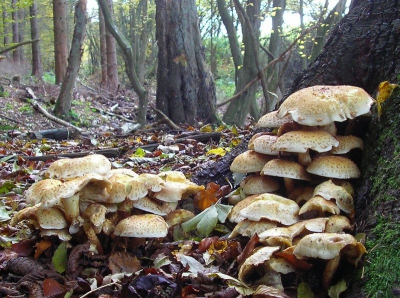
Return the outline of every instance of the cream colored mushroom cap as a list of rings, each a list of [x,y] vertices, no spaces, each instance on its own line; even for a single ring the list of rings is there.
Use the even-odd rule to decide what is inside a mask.
[[[119,168],[117,169],[111,169],[106,175],[107,178],[111,178],[114,174],[123,174],[132,177],[137,177],[138,175],[137,173],[130,169],[126,168]]]
[[[346,190],[346,189],[341,186],[335,185],[332,180],[328,180],[316,186],[314,190],[314,195],[318,195],[324,197],[326,200],[335,199],[338,207],[345,212],[348,213],[352,212],[354,209],[354,202],[353,198]]]
[[[368,113],[374,101],[363,89],[353,86],[330,86],[318,85],[302,89],[290,95],[281,105],[277,112],[277,117],[282,118],[290,114],[295,122],[309,126],[326,125],[335,121],[342,122],[348,119],[352,119],[360,115]]]
[[[149,191],[153,191],[156,192],[161,190],[162,189],[162,185],[165,181],[162,179],[157,175],[152,174],[148,173],[143,173],[145,174],[141,174],[137,177],[134,177],[131,181],[130,186],[130,190],[128,196],[129,200],[137,200],[144,197],[148,194]]]
[[[342,233],[346,230],[350,230],[353,228],[348,218],[342,215],[333,215],[329,217],[327,222],[326,223],[325,233]]]
[[[305,214],[305,213],[313,211],[317,211],[319,213],[317,214],[322,214],[326,212],[333,214],[339,214],[340,210],[338,206],[334,203],[318,195],[313,197],[309,200],[301,207],[299,211],[299,215]]]
[[[315,159],[311,163],[307,168],[307,172],[320,176],[331,178],[346,179],[359,178],[361,174],[356,164],[351,160],[347,158],[339,156],[323,156]]]
[[[269,155],[277,155],[279,154],[279,150],[278,150],[274,147],[275,143],[278,138],[276,135],[261,135],[253,140],[249,145],[248,148],[253,150],[259,153],[261,153]]]
[[[298,153],[305,153],[309,149],[319,152],[326,152],[339,145],[339,141],[338,141],[330,134],[322,130],[315,130],[309,131],[302,130],[298,131],[291,131],[284,134],[277,139],[273,147],[278,151],[282,151]]]
[[[191,211],[184,209],[177,209],[168,213],[165,219],[169,227],[171,227],[175,225],[180,224],[189,220],[196,216]]]
[[[169,202],[176,202],[192,194],[194,194],[201,190],[205,190],[203,185],[200,186],[192,182],[185,180],[184,182],[172,181],[165,181],[161,186],[161,190],[154,193],[154,196],[158,199],[162,201]]]
[[[127,197],[131,189],[131,185],[132,181],[135,177],[122,173],[117,172],[112,175],[109,179],[111,183],[112,186],[109,192],[110,193],[110,197],[108,201],[109,202],[115,203],[119,203],[125,200]]]
[[[145,214],[141,215],[133,215],[120,221],[115,228],[114,234],[118,236],[125,237],[152,238],[165,237],[168,232],[168,226],[164,219],[161,216],[152,214]]]
[[[296,162],[287,160],[279,159],[274,159],[267,162],[262,169],[261,172],[263,175],[267,175],[281,177],[296,179],[301,180],[307,180],[307,181],[311,180],[310,176],[306,171],[304,167]]]
[[[61,210],[54,208],[39,208],[36,213],[36,214],[40,227],[44,229],[62,229],[68,227],[68,224],[65,218],[64,214]]]
[[[171,212],[171,211],[175,210],[178,204],[177,202],[164,202],[157,200],[152,199],[148,197],[144,197],[139,199],[132,202],[132,206],[138,209],[158,215],[164,216]]]
[[[233,207],[228,215],[229,222],[230,221],[236,223],[238,223],[246,218],[240,215],[240,211],[250,205],[254,200],[258,199],[258,196],[260,195],[251,195],[240,201]]]
[[[235,173],[241,173],[260,172],[265,164],[270,161],[272,157],[256,152],[253,150],[248,150],[235,157],[235,158],[230,166],[230,170]]]
[[[253,194],[260,194],[270,192],[274,192],[278,190],[280,186],[278,181],[272,177],[268,176],[254,175],[252,175],[247,177],[241,181],[240,185],[246,195]]]
[[[254,199],[250,204],[239,212],[240,216],[250,220],[257,221],[263,218],[279,222],[285,225],[290,225],[295,223],[299,221],[298,217],[299,207],[295,202],[286,198],[277,195],[271,194],[261,194]]]
[[[276,227],[278,224],[277,222],[274,222],[267,219],[261,219],[258,221],[253,221],[246,219],[245,219],[236,224],[236,225],[229,236],[229,238],[233,238],[238,236],[239,235],[250,237],[255,236],[253,235],[257,233],[259,235],[263,232],[269,229]]]
[[[111,163],[105,156],[98,154],[94,154],[83,157],[71,159],[67,158],[58,160],[52,163],[47,170],[46,174],[49,178],[60,179],[70,179],[78,177],[90,173],[95,173],[101,175],[106,175],[111,169]]]
[[[352,150],[357,148],[362,150],[363,148],[363,141],[361,138],[351,135],[347,135],[349,136],[336,136],[335,138],[339,141],[339,145],[334,148],[332,148],[331,153],[334,154],[344,154]]]
[[[257,126],[267,128],[277,128],[286,123],[294,122],[291,116],[289,115],[288,115],[284,117],[277,117],[277,111],[272,111],[262,116],[258,121]]]
[[[339,255],[340,251],[347,245],[356,245],[357,243],[356,239],[352,235],[348,234],[330,233],[316,233],[310,234],[302,238],[296,246],[293,252],[297,258],[302,259],[306,257],[318,258],[328,260],[333,258]]]
[[[24,196],[25,194],[26,203],[30,205],[35,205],[39,203],[45,198],[47,198],[50,194],[50,197],[53,193],[53,190],[63,184],[62,183],[62,182],[58,180],[54,179],[47,179],[36,182],[32,185],[25,191]]]

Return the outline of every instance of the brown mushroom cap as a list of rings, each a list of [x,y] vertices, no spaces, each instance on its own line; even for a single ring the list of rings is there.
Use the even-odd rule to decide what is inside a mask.
[[[286,123],[294,122],[293,121],[292,116],[288,115],[284,117],[277,117],[277,111],[272,111],[262,116],[258,121],[257,126],[267,128],[277,128]]]
[[[120,221],[115,228],[114,234],[118,236],[125,237],[153,238],[164,237],[168,234],[168,226],[164,219],[161,216],[152,214],[144,214],[142,215],[133,215]]]
[[[293,253],[297,258],[302,259],[306,257],[318,258],[328,260],[333,258],[339,255],[340,251],[347,245],[351,245],[355,246],[357,243],[356,239],[350,234],[328,233],[317,233],[313,234],[309,234],[302,238],[296,246]]]
[[[334,148],[330,151],[330,153],[335,154],[344,154],[352,150],[357,148],[362,150],[363,148],[363,141],[361,138],[351,135],[347,135],[349,136],[338,136],[334,137],[338,140],[339,144],[339,145]]]
[[[339,145],[339,143],[333,136],[326,132],[321,130],[313,130],[309,131],[302,130],[298,131],[292,131],[284,134],[277,139],[274,145],[274,148],[279,151],[293,152],[298,153],[305,153],[309,149],[319,152],[326,152]]]
[[[299,221],[298,216],[299,206],[293,201],[283,197],[276,195],[266,193],[268,194],[262,194],[258,196],[246,207],[239,212],[240,215],[245,218],[250,220],[257,221],[263,218],[279,222],[285,225],[290,225],[295,223]]]
[[[278,138],[276,135],[261,135],[253,140],[250,144],[249,142],[248,148],[253,150],[259,153],[261,153],[269,155],[277,155],[279,154],[279,150],[277,150],[274,146],[275,143]]]
[[[263,175],[267,175],[281,177],[310,181],[311,179],[309,175],[306,171],[304,167],[296,162],[280,159],[274,159],[267,162],[262,169],[261,172]]]
[[[279,182],[272,177],[268,176],[254,175],[252,175],[247,177],[241,181],[240,185],[246,195],[253,194],[260,194],[270,192],[274,192],[278,190],[280,186],[279,187]]]
[[[347,158],[339,156],[321,156],[312,161],[312,163],[306,168],[307,172],[320,176],[328,177],[329,178],[348,179],[355,178],[359,178],[361,174],[356,164],[351,160]]]
[[[111,169],[111,163],[105,156],[98,154],[94,154],[83,157],[71,159],[67,158],[58,160],[52,163],[47,170],[46,174],[49,178],[58,179],[70,179],[78,177],[90,173],[95,173],[101,175],[106,175]]]
[[[241,173],[260,172],[265,164],[270,161],[272,157],[256,152],[253,150],[249,150],[236,156],[232,163],[230,167],[231,172],[237,173]]]
[[[288,115],[292,116],[293,120],[301,124],[310,126],[325,125],[329,124],[335,121],[341,122],[368,113],[374,101],[363,89],[353,86],[324,86],[320,85],[302,89],[290,95],[281,105],[277,112],[277,117],[282,118]]]

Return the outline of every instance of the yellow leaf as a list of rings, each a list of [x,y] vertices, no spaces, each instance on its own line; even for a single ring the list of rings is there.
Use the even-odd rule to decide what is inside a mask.
[[[216,155],[223,156],[226,154],[226,150],[223,148],[219,148],[221,147],[213,149],[212,149],[207,152],[206,155],[214,155],[212,154]]]
[[[209,124],[202,126],[200,129],[201,132],[213,132],[213,129],[211,125]]]
[[[400,86],[396,84],[392,84],[387,81],[384,81],[379,84],[377,96],[377,105],[378,117],[380,117],[382,113],[382,109],[381,104],[387,100],[391,95],[395,88],[399,87]]]

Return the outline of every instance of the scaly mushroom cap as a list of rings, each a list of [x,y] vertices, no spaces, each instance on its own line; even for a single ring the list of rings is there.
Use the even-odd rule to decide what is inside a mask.
[[[277,139],[274,145],[274,148],[279,151],[291,152],[298,153],[305,153],[309,149],[319,152],[326,152],[339,145],[339,143],[333,136],[326,132],[321,130],[317,130],[307,131],[302,130],[298,131],[292,131],[284,134]]]
[[[262,116],[258,121],[257,126],[267,128],[277,128],[286,123],[294,122],[293,121],[292,116],[288,115],[284,117],[277,117],[277,111],[272,111]]]
[[[131,189],[131,187],[132,181],[135,177],[121,173],[114,173],[109,179],[111,183],[112,187],[109,192],[110,196],[108,200],[109,203],[119,203],[125,200],[128,196]]]
[[[295,223],[299,221],[298,217],[299,207],[295,202],[286,198],[277,195],[271,194],[261,194],[254,199],[252,203],[238,213],[243,217],[250,220],[257,221],[263,218],[279,222],[285,225],[290,225]]]
[[[247,177],[241,181],[240,185],[246,195],[255,194],[269,193],[277,191],[279,188],[279,182],[272,177],[268,176],[252,175]]]
[[[335,185],[331,179],[320,184],[315,188],[314,192],[314,196],[317,195],[322,196],[325,200],[336,199],[336,205],[343,211],[347,213],[351,213],[354,209],[354,201],[352,196],[341,186]]]
[[[307,172],[320,176],[331,178],[346,179],[359,178],[361,174],[356,164],[351,160],[347,158],[339,156],[323,156],[315,159],[307,168]]]
[[[290,95],[281,105],[276,114],[278,118],[282,118],[288,115],[292,116],[293,120],[301,124],[310,126],[325,125],[329,124],[335,121],[342,122],[348,119],[352,119],[360,115],[368,113],[374,101],[363,89],[353,86],[324,86],[320,85],[302,89]]]
[[[349,234],[329,233],[316,233],[307,235],[300,240],[296,246],[293,253],[297,258],[302,259],[306,257],[317,258],[328,260],[338,256],[340,252],[345,246],[350,245],[354,246],[357,245],[357,241],[353,236]]]
[[[335,154],[344,154],[352,150],[357,148],[362,150],[363,148],[363,140],[360,138],[355,136],[349,135],[347,136],[336,136],[335,138],[339,141],[339,145],[334,148],[330,151],[330,153]]]
[[[169,212],[165,218],[166,221],[169,227],[171,227],[175,225],[180,224],[189,220],[195,216],[191,211],[183,209],[176,209],[176,210]]]
[[[261,219],[258,221],[253,221],[246,219],[244,219],[237,224],[229,236],[229,238],[234,238],[240,235],[244,236],[251,237],[255,234],[259,234],[266,230],[273,228],[277,226],[277,222],[274,222],[267,219]]]
[[[158,176],[153,174],[145,173],[146,174],[141,174],[137,177],[133,178],[130,184],[130,190],[128,196],[129,199],[134,201],[144,197],[149,193],[149,191],[157,192],[161,190],[162,188],[162,184],[165,182]]]
[[[161,187],[161,190],[154,193],[154,197],[162,201],[169,202],[177,202],[183,198],[196,193],[201,190],[205,190],[203,185],[200,186],[187,180],[185,182],[169,181],[164,181]]]
[[[115,235],[123,237],[153,238],[164,237],[168,234],[168,226],[164,219],[161,216],[152,214],[144,214],[142,215],[134,215],[129,217],[122,220],[116,225],[114,233]]]
[[[61,181],[53,179],[46,179],[37,182],[32,185],[25,191],[24,196],[25,194],[26,203],[30,205],[35,205],[42,202],[42,201],[47,199],[49,197],[56,194],[56,190],[55,189],[59,188],[62,183]]]
[[[261,243],[272,246],[288,247],[292,246],[292,241],[294,237],[298,235],[303,231],[304,227],[304,222],[298,222],[294,224],[287,227],[277,227],[270,229],[266,230],[259,235],[259,239]]]
[[[262,169],[261,172],[263,175],[267,175],[288,178],[302,180],[307,180],[307,181],[311,180],[310,176],[306,171],[304,167],[296,162],[280,159],[274,159],[267,162]]]
[[[339,214],[340,210],[337,205],[330,201],[325,199],[318,195],[313,197],[309,200],[301,207],[299,211],[299,215],[307,214],[311,214],[311,217],[322,216],[327,212],[333,214]],[[315,214],[316,212],[316,216],[312,216]]]
[[[138,175],[137,173],[130,169],[124,168],[121,168],[117,169],[112,169],[106,174],[106,178],[110,178],[115,174],[121,174],[126,175],[132,177],[137,177]]]
[[[235,158],[230,166],[230,171],[236,173],[241,173],[260,172],[265,164],[270,161],[272,157],[256,152],[253,150],[249,150],[242,153],[235,157]]]
[[[39,208],[36,213],[36,216],[40,226],[43,229],[52,229],[56,230],[61,229],[68,227],[68,224],[64,216],[64,214],[61,210],[54,208]]]
[[[162,216],[166,215],[172,211],[175,210],[178,204],[177,202],[163,202],[149,198],[150,197],[146,197],[139,199],[132,202],[132,206],[138,209]]]
[[[88,207],[84,212],[83,217],[89,221],[96,227],[98,228],[102,226],[106,219],[105,217],[107,212],[107,207],[101,204],[94,203],[89,206]]]
[[[177,171],[166,171],[158,174],[159,177],[166,181],[175,182],[189,182],[184,174],[184,173]]]
[[[67,158],[58,160],[52,163],[47,170],[46,175],[48,178],[59,179],[72,179],[90,173],[95,173],[101,175],[106,175],[111,169],[111,163],[105,156],[98,154],[94,154],[83,157],[71,159]]]
[[[255,200],[260,196],[258,195],[251,195],[240,201],[233,207],[228,215],[229,222],[230,221],[234,223],[238,223],[245,219],[246,218],[240,215],[240,211],[248,206]]]
[[[277,155],[279,154],[279,150],[275,149],[274,145],[276,141],[279,138],[275,135],[260,135],[260,136],[254,139],[251,143],[249,142],[248,148],[257,152],[269,155]]]
[[[340,215],[333,215],[328,218],[328,219],[326,223],[325,232],[328,233],[342,233],[346,230],[352,230],[353,226],[351,225],[350,221],[347,217]]]

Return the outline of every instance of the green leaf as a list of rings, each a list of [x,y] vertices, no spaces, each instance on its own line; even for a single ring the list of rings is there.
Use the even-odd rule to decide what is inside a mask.
[[[206,237],[212,232],[218,221],[218,212],[216,207],[212,208],[210,208],[209,211],[204,214],[200,221],[197,225],[197,229],[201,236],[206,236]]]
[[[56,250],[52,259],[52,262],[55,270],[60,274],[66,271],[67,267],[67,246],[66,242],[62,242],[58,247]]]
[[[0,194],[4,194],[9,193],[12,189],[16,187],[16,186],[13,182],[9,181],[5,181],[0,187]]]
[[[314,297],[314,295],[308,283],[304,282],[301,282],[297,290],[297,297],[300,298],[310,298]]]
[[[145,157],[146,155],[146,154],[145,150],[139,147],[131,157]]]
[[[7,221],[11,219],[7,210],[5,206],[4,207],[2,203],[0,206],[0,221],[2,222]]]
[[[341,279],[336,285],[331,286],[328,292],[329,297],[334,298],[339,298],[340,294],[347,290],[347,285],[345,281],[345,280]]]
[[[215,206],[217,210],[218,215],[218,219],[220,223],[224,223],[231,210],[233,207],[234,206],[220,204],[216,204]]]

